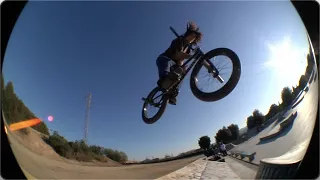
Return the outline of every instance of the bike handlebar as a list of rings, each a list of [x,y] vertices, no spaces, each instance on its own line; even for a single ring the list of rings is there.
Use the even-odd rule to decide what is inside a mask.
[[[178,33],[173,29],[174,28],[170,26],[170,30],[177,36],[175,37],[179,37]]]

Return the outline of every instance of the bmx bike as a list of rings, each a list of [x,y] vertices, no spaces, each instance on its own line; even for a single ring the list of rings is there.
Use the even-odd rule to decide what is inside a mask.
[[[190,78],[190,87],[193,94],[196,98],[202,101],[207,102],[212,102],[217,101],[225,97],[231,93],[238,83],[241,75],[241,63],[237,54],[233,51],[227,48],[217,48],[205,53],[197,46],[193,47],[189,44],[189,48],[193,51],[193,55],[189,59],[184,62],[182,66],[177,66],[171,69],[169,74],[165,78],[158,82],[158,86],[153,89],[146,98],[142,98],[143,101],[142,118],[144,122],[148,124],[152,124],[161,118],[162,114],[164,113],[170,98],[177,95],[177,86],[179,86],[190,70],[193,68]],[[198,87],[199,72],[203,67],[210,77],[214,79],[216,83],[219,82],[222,86],[219,90],[206,92],[201,88]],[[218,66],[214,65],[214,63],[209,60],[219,56],[224,56],[231,60],[232,66],[232,71],[230,77],[226,82],[222,76],[221,71]],[[158,109],[155,115],[148,117],[147,112],[148,114],[148,104]],[[176,31],[170,26],[171,31],[179,38],[180,37]],[[186,65],[191,62],[190,66]],[[155,99],[159,99],[158,103]],[[161,93],[158,96],[157,93]]]

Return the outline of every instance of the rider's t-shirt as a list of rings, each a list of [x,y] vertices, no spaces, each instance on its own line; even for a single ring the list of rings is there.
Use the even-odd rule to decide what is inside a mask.
[[[185,60],[183,59],[175,59],[174,56],[177,52],[181,52],[186,48],[187,44],[187,42],[181,37],[174,39],[171,43],[170,47],[161,55],[163,55],[171,59],[177,63],[178,62],[182,62]],[[190,50],[189,47],[186,53],[190,54]]]

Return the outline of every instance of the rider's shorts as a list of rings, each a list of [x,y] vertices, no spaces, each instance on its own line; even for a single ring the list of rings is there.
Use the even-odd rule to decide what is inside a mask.
[[[166,75],[170,72],[170,68],[174,66],[175,65],[177,64],[171,59],[165,56],[161,55],[157,58],[156,63],[158,68],[159,78],[164,78],[162,77],[168,76]]]

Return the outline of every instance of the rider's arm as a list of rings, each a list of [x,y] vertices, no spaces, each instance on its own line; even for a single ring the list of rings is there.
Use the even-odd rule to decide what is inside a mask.
[[[191,57],[193,55],[188,54],[184,52],[176,52],[175,57],[177,59],[187,59]]]
[[[189,55],[190,51],[189,47],[188,49],[187,47],[183,52],[178,52],[175,54],[181,58],[178,59],[187,59],[191,57],[191,55]],[[176,63],[180,66],[182,66],[183,62],[184,61],[180,61]],[[186,70],[186,66],[184,66],[184,70]]]
[[[184,44],[183,39],[175,39],[177,40],[173,43],[176,48],[175,58],[178,59],[187,59],[191,57],[190,53],[189,55],[190,51],[190,50],[187,46],[184,50]]]

